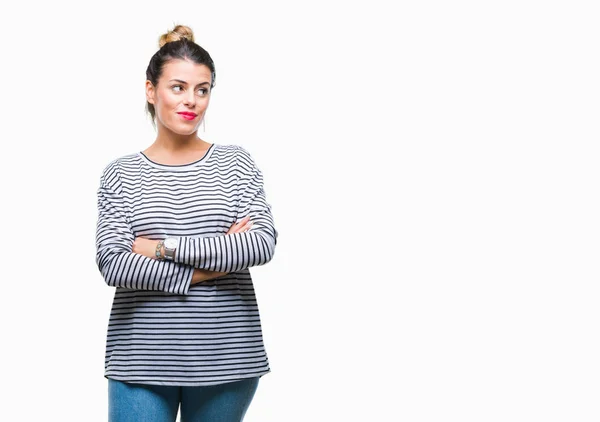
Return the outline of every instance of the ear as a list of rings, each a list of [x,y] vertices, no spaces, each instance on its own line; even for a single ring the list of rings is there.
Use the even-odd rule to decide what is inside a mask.
[[[147,102],[151,104],[154,104],[154,100],[155,92],[154,85],[148,80],[146,80],[145,89],[146,94]]]

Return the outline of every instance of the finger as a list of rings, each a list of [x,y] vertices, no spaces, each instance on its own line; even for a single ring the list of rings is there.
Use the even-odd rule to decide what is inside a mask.
[[[252,226],[253,222],[249,221],[245,223],[236,228],[239,231],[244,231],[248,230]]]
[[[250,218],[250,216],[248,215],[246,216],[237,222],[236,224],[244,224],[248,222]]]
[[[249,216],[247,216],[237,222],[234,223],[231,227],[231,229],[239,229],[244,227],[249,221]]]
[[[231,230],[231,233],[242,233],[248,231],[250,228],[250,226],[246,225]]]
[[[227,232],[226,234],[230,234],[233,233],[238,232],[244,229],[247,224],[249,223],[250,217],[251,216],[247,216],[238,221],[233,223],[230,228]]]
[[[248,231],[252,226],[254,222],[248,222],[240,225],[234,226],[228,230],[227,234],[239,233]]]

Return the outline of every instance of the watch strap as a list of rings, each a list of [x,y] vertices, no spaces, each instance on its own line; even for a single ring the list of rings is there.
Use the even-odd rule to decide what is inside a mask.
[[[161,239],[157,244],[155,252],[156,259],[159,260],[165,259],[164,258],[164,256],[162,254],[162,250],[164,243],[163,239],[162,241]]]

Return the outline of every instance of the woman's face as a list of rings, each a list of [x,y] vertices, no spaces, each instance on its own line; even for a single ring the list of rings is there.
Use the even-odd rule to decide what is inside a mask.
[[[146,93],[147,101],[154,105],[156,118],[159,129],[163,128],[181,135],[189,135],[196,132],[203,118],[209,103],[211,79],[212,77],[210,69],[204,65],[185,60],[176,59],[165,64],[160,78],[155,86],[147,79],[146,84]]]

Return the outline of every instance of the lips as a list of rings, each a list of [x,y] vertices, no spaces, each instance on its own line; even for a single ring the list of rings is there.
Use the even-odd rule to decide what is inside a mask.
[[[178,112],[179,116],[180,115],[187,120],[192,120],[196,118],[197,114],[192,112]]]

